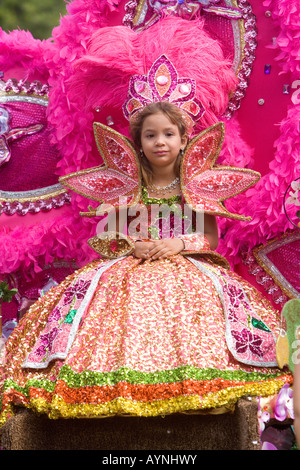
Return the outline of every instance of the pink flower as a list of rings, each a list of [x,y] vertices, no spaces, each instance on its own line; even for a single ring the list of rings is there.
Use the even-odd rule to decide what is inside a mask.
[[[245,353],[248,349],[255,355],[260,357],[264,356],[261,348],[262,341],[260,337],[256,335],[251,333],[251,332],[244,328],[241,332],[236,331],[232,331],[232,335],[236,342],[236,348],[237,352],[241,354]]]
[[[260,449],[265,450],[279,450],[271,443],[266,441],[262,444],[262,448]]]
[[[265,423],[267,423],[270,419],[270,413],[268,412],[266,407],[262,408],[261,407],[261,401],[259,398],[258,407],[258,419],[259,429],[259,433],[260,435],[265,428]]]
[[[231,284],[228,284],[225,288],[230,298],[231,305],[236,308],[242,303],[244,307],[248,308],[248,306],[245,301],[244,296],[243,290]]]
[[[81,279],[74,285],[71,285],[71,286],[67,288],[64,294],[64,305],[66,305],[72,303],[74,296],[78,299],[83,299],[88,289],[91,282],[92,281],[85,281]]]
[[[46,355],[47,351],[50,351],[52,347],[53,342],[55,339],[58,333],[58,328],[53,328],[50,332],[40,337],[41,345],[36,351],[37,355],[42,356]]]
[[[281,389],[278,395],[274,411],[274,415],[277,420],[280,421],[284,421],[288,416],[292,419],[294,419],[293,398],[293,392],[291,388],[290,389],[289,384],[285,384]]]
[[[61,316],[60,309],[57,307],[55,307],[51,313],[48,318],[48,322],[56,321],[56,322],[60,320]]]

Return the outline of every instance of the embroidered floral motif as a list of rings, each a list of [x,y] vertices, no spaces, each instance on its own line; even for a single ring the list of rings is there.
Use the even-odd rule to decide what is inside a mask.
[[[36,349],[36,354],[39,356],[45,356],[52,348],[53,341],[54,341],[58,333],[59,329],[55,327],[49,333],[42,335],[41,334],[40,340],[41,344],[37,350]]]
[[[240,332],[236,331],[232,331],[232,335],[236,342],[236,349],[238,353],[244,354],[248,350],[255,355],[261,358],[263,357],[263,353],[261,347],[263,341],[260,337],[252,333],[248,330],[244,328]]]
[[[56,306],[50,314],[48,318],[48,322],[51,323],[52,321],[57,322],[59,321],[61,317],[61,313],[59,308],[57,307]]]
[[[242,303],[242,304],[245,308],[249,308],[249,306],[245,299],[244,293],[242,289],[236,287],[236,286],[229,284],[228,283],[225,287],[226,290],[230,299],[230,301],[233,307],[236,308]]]
[[[228,320],[232,322],[238,322],[238,318],[236,312],[236,310],[234,308],[230,307],[228,309]]]
[[[66,291],[64,297],[64,305],[67,305],[72,303],[74,297],[76,297],[78,300],[83,299],[90,285],[91,281],[88,281],[80,280],[74,285],[69,287]]]

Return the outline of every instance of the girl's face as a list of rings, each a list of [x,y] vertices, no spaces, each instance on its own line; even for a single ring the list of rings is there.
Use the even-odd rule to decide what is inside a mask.
[[[160,112],[148,116],[148,117],[144,120],[141,133],[141,143],[143,151],[150,164],[153,169],[168,167],[173,170],[177,157],[181,149],[184,149],[186,142],[186,138],[181,136],[177,125],[172,123],[166,115]]]

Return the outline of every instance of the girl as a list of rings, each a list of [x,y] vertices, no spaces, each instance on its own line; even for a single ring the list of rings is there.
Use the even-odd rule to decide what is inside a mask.
[[[218,243],[216,220],[213,216],[205,215],[204,234],[191,230],[189,234],[176,228],[183,226],[182,207],[184,203],[180,189],[179,172],[181,154],[187,143],[187,133],[184,115],[177,107],[169,103],[157,103],[146,107],[132,120],[131,131],[136,147],[141,150],[140,162],[143,185],[141,203],[149,212],[148,236],[113,234],[118,246],[105,245],[107,238],[98,238],[100,245],[91,244],[101,253],[113,251],[111,259],[98,259],[71,275],[32,306],[7,341],[3,368],[1,420],[3,424],[13,411],[14,405],[27,407],[46,414],[51,418],[91,417],[119,415],[154,416],[180,412],[225,412],[232,409],[239,398],[245,395],[257,396],[274,394],[292,378],[267,361],[268,352],[263,347],[277,323],[274,311],[255,289],[231,271],[223,259],[212,254]],[[164,219],[157,211],[155,218],[149,213],[160,203],[170,209],[170,236],[165,236]],[[108,135],[116,139],[115,133]],[[191,222],[195,222],[194,213]]]
[[[177,107],[167,102],[158,102],[147,106],[140,114],[139,119],[132,122],[131,129],[132,136],[137,145],[143,149],[144,156],[141,160],[141,165],[146,197],[155,199],[159,195],[161,199],[167,199],[174,196],[181,200],[179,176],[181,157],[188,140],[186,126],[183,115]],[[183,239],[173,238],[169,238],[150,242],[136,243],[134,254],[139,258],[145,258],[156,259],[178,254],[184,249]],[[204,219],[205,234],[212,249],[216,249],[218,242],[218,232],[215,217],[205,214]]]

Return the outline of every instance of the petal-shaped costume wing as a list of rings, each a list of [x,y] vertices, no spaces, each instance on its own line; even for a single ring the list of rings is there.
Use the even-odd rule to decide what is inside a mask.
[[[185,201],[193,210],[230,218],[245,220],[251,219],[242,215],[231,213],[225,208],[223,201],[244,191],[257,182],[261,174],[252,170],[221,166],[214,166],[222,147],[224,136],[224,124],[220,122],[204,131],[192,139],[185,150],[181,166],[181,188]],[[89,199],[98,201],[104,205],[99,206],[96,211],[81,215],[100,215],[113,208],[122,207],[128,207],[139,203],[141,196],[141,178],[138,157],[130,140],[116,131],[100,123],[94,123],[94,133],[98,149],[104,161],[104,165],[81,171],[61,177],[60,182],[65,186]]]
[[[98,149],[104,161],[104,165],[81,171],[61,177],[60,181],[63,185],[80,194],[88,198],[110,206],[111,208],[125,206],[130,206],[138,203],[141,196],[141,181],[138,157],[130,141],[124,136],[110,128],[100,123],[94,123],[94,133]],[[97,216],[107,211],[107,207],[97,207]]]
[[[244,191],[257,182],[260,178],[260,174],[252,170],[221,166],[214,166],[222,147],[224,136],[224,124],[220,122],[202,132],[191,140],[187,147],[182,161],[181,170],[181,188],[186,202],[193,210],[230,218],[242,220],[249,220],[251,218],[229,212],[224,206],[223,201],[236,195]]]

